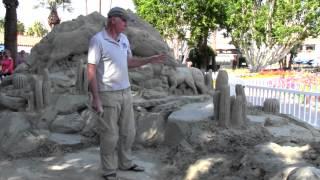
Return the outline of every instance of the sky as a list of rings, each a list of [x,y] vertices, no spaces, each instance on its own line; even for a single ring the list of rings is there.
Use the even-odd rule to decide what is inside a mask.
[[[17,9],[17,14],[18,20],[24,24],[26,29],[31,26],[34,22],[38,21],[42,23],[48,30],[49,28],[47,23],[47,19],[49,15],[49,10],[45,8],[34,9],[34,6],[38,4],[39,0],[19,0],[19,5]],[[70,20],[75,19],[80,15],[86,15],[85,4],[85,0],[71,0],[73,11],[71,12],[63,11],[62,8],[58,9],[58,13],[61,20],[61,22]],[[132,0],[101,0],[101,14],[106,16],[110,8],[116,6],[121,7],[125,9],[130,9],[134,11],[134,6]],[[95,11],[99,12],[99,0],[88,0],[88,14],[89,14]],[[0,5],[0,18],[5,18],[5,8],[2,2]]]

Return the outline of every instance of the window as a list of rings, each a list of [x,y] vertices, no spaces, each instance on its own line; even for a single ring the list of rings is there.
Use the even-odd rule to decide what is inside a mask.
[[[305,47],[306,50],[309,51],[314,51],[315,49],[315,44],[306,44]]]

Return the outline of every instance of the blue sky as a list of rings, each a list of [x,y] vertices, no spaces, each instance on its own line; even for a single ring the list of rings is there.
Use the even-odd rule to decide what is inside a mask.
[[[37,4],[38,0],[19,0],[19,6],[17,12],[18,20],[24,23],[26,28],[30,27],[35,21],[38,21],[45,25],[48,29],[47,18],[49,14],[49,10],[44,8],[33,9],[33,7]],[[70,13],[59,8],[58,11],[61,21],[65,21],[77,18],[80,15],[85,15],[86,11],[85,10],[85,0],[71,0],[72,2],[73,11]],[[106,16],[107,13],[111,7],[117,6],[121,7],[125,9],[129,9],[134,10],[134,6],[132,0],[101,0],[102,5],[101,9],[102,15]],[[88,0],[88,14],[95,11],[99,11],[99,0]],[[5,14],[5,8],[2,2],[0,5],[0,18],[4,18]],[[113,4],[110,6],[110,2]]]

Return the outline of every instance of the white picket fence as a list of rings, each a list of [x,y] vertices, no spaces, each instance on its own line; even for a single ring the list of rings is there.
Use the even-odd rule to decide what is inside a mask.
[[[320,108],[319,104],[320,100],[320,93],[316,92],[306,92],[295,90],[275,88],[247,85],[245,88],[247,99],[250,102],[254,105],[263,106],[263,103],[266,98],[277,98],[280,102],[280,113],[289,114],[301,120],[310,124],[315,127],[320,127]]]
[[[234,95],[234,88],[236,84],[242,84],[245,88],[245,92],[247,97],[247,101],[256,106],[263,106],[265,99],[270,98],[275,98],[279,100],[280,104],[280,113],[289,114],[293,116],[302,121],[306,122],[315,127],[320,128],[320,91],[310,92],[306,91],[296,90],[295,86],[291,86],[292,89],[286,89],[289,87],[281,88],[275,88],[278,87],[282,87],[279,85],[269,83],[272,82],[276,83],[276,80],[272,81],[263,79],[262,80],[250,81],[238,79],[230,82],[231,90],[231,95]]]

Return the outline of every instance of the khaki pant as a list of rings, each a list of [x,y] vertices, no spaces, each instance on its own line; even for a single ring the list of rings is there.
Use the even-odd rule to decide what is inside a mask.
[[[106,92],[100,92],[101,99],[103,103],[103,110],[104,108],[103,118],[99,120],[100,138],[100,152],[102,168],[104,174],[108,174],[116,172],[117,169],[129,169],[132,165],[131,148],[135,138],[135,126],[133,110],[132,102],[132,98],[130,88],[127,89],[118,91]]]

